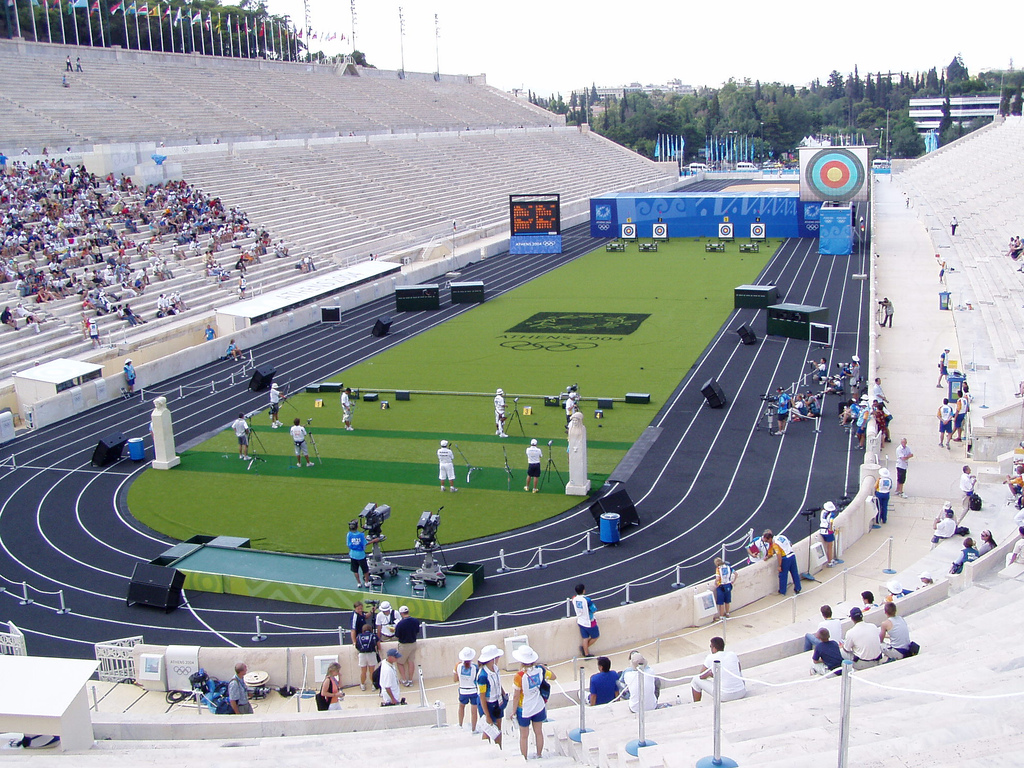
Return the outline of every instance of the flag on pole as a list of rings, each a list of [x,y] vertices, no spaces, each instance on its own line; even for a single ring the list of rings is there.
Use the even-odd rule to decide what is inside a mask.
[[[191,20],[191,24],[195,25],[196,24],[202,22],[201,12],[196,12]]]
[[[116,13],[121,10],[122,4],[123,3],[117,2],[110,7],[109,12],[112,14]]]
[[[93,4],[92,5],[89,10],[89,16],[95,10],[98,14],[100,9],[98,0],[94,0]]]
[[[174,17],[173,22],[174,25],[180,25],[182,18],[182,12],[180,6],[177,10],[176,16]]]

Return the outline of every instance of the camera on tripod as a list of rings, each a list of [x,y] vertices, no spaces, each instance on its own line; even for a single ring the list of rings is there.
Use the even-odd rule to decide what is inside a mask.
[[[768,403],[777,403],[777,396],[773,394],[769,393],[770,394],[760,395],[760,401]]]
[[[436,537],[440,522],[440,517],[439,513],[433,513],[425,510],[421,515],[417,524],[417,540],[415,546],[416,549],[432,549],[437,545],[437,541]]]

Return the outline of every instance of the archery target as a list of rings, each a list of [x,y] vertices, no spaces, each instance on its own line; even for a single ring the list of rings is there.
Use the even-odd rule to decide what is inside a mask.
[[[755,240],[764,240],[766,237],[766,231],[764,223],[755,223],[750,225],[750,239]]]
[[[838,201],[845,202],[866,200],[868,189],[866,183],[867,147],[852,147],[846,148],[832,147],[834,148],[813,149],[801,148],[800,153],[800,200]]]
[[[621,224],[621,239],[636,239],[637,235],[637,229],[634,223]]]
[[[732,223],[720,223],[718,227],[718,235],[719,239],[733,239],[734,235],[734,229]]]
[[[663,223],[655,223],[652,228],[652,238],[659,240],[667,240],[668,238],[667,225]]]

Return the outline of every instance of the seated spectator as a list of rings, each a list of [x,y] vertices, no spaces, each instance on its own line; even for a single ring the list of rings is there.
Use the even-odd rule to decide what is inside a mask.
[[[237,346],[233,337],[229,342],[224,358],[232,357],[232,359],[237,360],[241,358],[242,354],[241,350]]]
[[[380,693],[382,700],[381,706],[390,706],[405,704],[405,699],[401,697],[401,691],[397,665],[401,655],[397,648],[392,648],[387,651],[386,658],[380,669]]]
[[[721,676],[721,691],[722,701],[729,701],[742,698],[746,695],[745,682],[742,677],[742,669],[738,658],[734,652],[725,651],[725,640],[720,637],[712,637],[710,641],[711,653],[705,658],[703,670],[691,679],[691,689],[693,701],[697,702],[701,701],[703,693],[713,693],[714,662],[720,662],[719,669]]]
[[[923,571],[923,572],[919,574],[919,579],[922,585],[918,589],[930,586],[935,583],[931,573],[927,571]]]
[[[629,710],[635,714],[642,706],[645,711],[651,711],[657,708],[657,701],[660,690],[660,680],[650,670],[645,657],[638,651],[632,651],[629,658],[630,668],[622,673],[621,678],[629,697]],[[641,704],[640,685],[641,673],[643,677],[643,695]]]
[[[805,634],[805,641],[804,650],[809,652],[820,640],[817,630],[826,629],[830,637],[835,639],[836,642],[842,640],[842,623],[840,619],[833,618],[833,613],[831,608],[828,604],[820,606],[820,612],[822,616],[822,620],[819,624],[815,633],[809,633]]]
[[[908,590],[904,589],[898,580],[893,579],[886,583],[886,589],[887,593],[884,599],[884,603],[888,603],[912,593],[912,590]]]
[[[965,564],[976,561],[980,555],[978,551],[975,547],[973,538],[967,536],[963,543],[963,548],[957,559],[953,561],[950,571],[951,574],[960,574]]]
[[[1007,566],[1015,564],[1019,560],[1024,559],[1021,557],[1024,552],[1024,525],[1021,525],[1018,530],[1020,538],[1014,545],[1012,552],[1007,559]]]
[[[122,307],[122,312],[124,319],[128,322],[131,327],[133,327],[139,324],[145,324],[146,322],[132,310],[129,304],[125,302]]]
[[[6,306],[0,316],[0,324],[12,326],[12,328],[16,329],[16,322],[9,306]]]
[[[811,671],[811,675],[821,675],[838,674],[843,660],[843,655],[839,643],[833,639],[828,629],[824,627],[820,627],[815,634],[816,643],[813,647]]]
[[[850,617],[854,623],[853,627],[847,632],[842,647],[842,654],[844,658],[852,661],[855,671],[874,667],[881,663],[883,656],[878,631],[874,625],[864,621],[862,609],[854,607],[850,612]]]
[[[989,530],[983,530],[980,535],[980,542],[978,546],[979,556],[983,556],[989,552],[996,548],[997,544]]]
[[[895,603],[887,603],[884,607],[886,618],[881,624],[879,630],[879,636],[882,652],[888,659],[894,661],[916,654],[916,649],[912,650],[914,646],[911,641],[909,628],[905,620],[897,614],[897,607]]]
[[[870,591],[865,591],[861,592],[862,604],[861,610],[865,612],[873,609],[877,607],[873,593]]]
[[[1024,465],[1015,467],[1013,474],[1007,476],[1003,484],[1007,484],[1011,493],[1011,497],[1015,499],[1020,496],[1024,490]]]
[[[619,673],[612,671],[610,658],[601,655],[597,660],[599,672],[590,677],[589,686],[589,696],[588,701],[591,706],[606,704],[616,699],[620,690],[621,682]]]
[[[932,548],[942,541],[951,537],[955,534],[957,527],[957,523],[951,503],[946,502],[943,513],[940,517],[937,517],[933,523],[934,534],[931,540]]]

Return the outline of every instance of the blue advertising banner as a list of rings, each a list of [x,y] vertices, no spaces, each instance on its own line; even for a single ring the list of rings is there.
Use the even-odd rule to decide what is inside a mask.
[[[516,235],[511,237],[509,250],[510,254],[562,254],[562,235]]]
[[[851,255],[853,248],[853,234],[852,211],[850,207],[822,207],[819,213],[819,253],[823,255]]]

